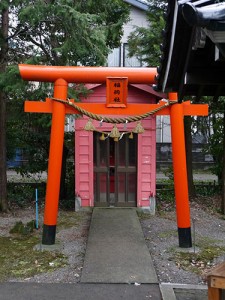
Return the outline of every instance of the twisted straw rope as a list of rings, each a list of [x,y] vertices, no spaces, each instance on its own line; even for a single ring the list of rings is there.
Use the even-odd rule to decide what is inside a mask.
[[[68,99],[67,100],[63,100],[55,98],[50,98],[54,101],[56,101],[72,107],[78,111],[83,115],[95,120],[100,121],[107,123],[117,124],[134,122],[137,121],[139,121],[146,118],[151,115],[152,115],[168,106],[172,105],[178,102],[179,101],[172,101],[166,100],[166,101],[165,105],[159,107],[149,112],[147,112],[141,115],[133,116],[128,116],[124,118],[115,118],[103,116],[91,113],[73,103]]]

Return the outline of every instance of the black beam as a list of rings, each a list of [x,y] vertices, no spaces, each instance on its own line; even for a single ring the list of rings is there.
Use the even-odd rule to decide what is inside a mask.
[[[199,8],[195,7],[194,3],[185,3],[182,8],[183,17],[190,26],[196,26],[207,27],[207,26],[211,21],[215,22],[216,21],[224,21],[225,19],[225,3],[218,3],[204,6]]]
[[[210,86],[217,85],[221,85],[225,86],[225,79],[224,72],[225,74],[225,70],[224,68],[223,73],[221,69],[220,70],[207,68],[199,68],[201,69],[193,70],[192,71],[186,73],[184,85],[206,85]]]

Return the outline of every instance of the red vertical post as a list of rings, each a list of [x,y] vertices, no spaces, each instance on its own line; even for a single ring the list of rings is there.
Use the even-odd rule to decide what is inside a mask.
[[[171,127],[172,149],[173,164],[174,176],[174,184],[176,204],[176,209],[178,230],[179,246],[185,248],[192,247],[191,228],[190,217],[190,212],[188,190],[188,182],[187,175],[186,156],[185,141],[184,128],[184,124],[183,103],[176,103],[171,106]],[[169,100],[177,100],[177,93],[169,93]]]
[[[63,148],[64,136],[65,114],[65,105],[61,103],[54,101],[53,104],[52,121],[50,141],[50,146],[48,168],[48,176],[47,183],[45,204],[43,233],[42,240],[42,244],[47,245],[51,245],[55,244],[56,226],[57,222],[58,208],[60,187],[60,183],[62,160]],[[68,83],[63,79],[57,79],[54,84],[54,97],[59,99],[66,100],[67,96]]]

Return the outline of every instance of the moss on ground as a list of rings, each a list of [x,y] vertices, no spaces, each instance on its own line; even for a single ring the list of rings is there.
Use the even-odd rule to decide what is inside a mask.
[[[25,224],[21,221],[17,221],[9,230],[10,236],[5,237],[0,235],[0,282],[6,281],[13,278],[18,278],[22,279],[31,277],[37,274],[51,272],[59,268],[66,266],[68,261],[68,258],[60,252],[56,251],[42,251],[34,250],[34,246],[41,243],[41,237],[42,233],[40,227],[37,231],[35,228],[35,221],[33,220]],[[57,231],[75,226],[79,226],[83,218],[87,217],[87,213],[83,213],[81,212],[77,213],[73,211],[60,211],[59,214],[57,227]]]
[[[166,230],[168,231],[161,232],[159,233],[159,237],[162,238],[166,238],[175,237],[173,236],[177,237],[177,230]]]
[[[5,281],[10,278],[25,278],[33,276],[40,273],[46,272],[50,272],[54,270],[67,264],[67,259],[62,253],[44,251],[42,252],[33,250],[33,247],[40,242],[38,237],[34,236],[15,236],[13,237],[0,237],[1,250],[0,253],[0,281]]]
[[[81,212],[78,213],[73,211],[61,211],[59,214],[57,225],[57,229],[61,230],[62,229],[69,228],[74,226],[78,226],[79,225],[81,220],[86,216]]]
[[[139,220],[144,220],[152,218],[152,216],[149,212],[145,212],[137,210],[137,213]]]
[[[199,275],[203,273],[206,269],[210,269],[213,265],[213,261],[220,256],[225,254],[225,246],[217,245],[222,242],[218,240],[209,239],[208,237],[200,237],[197,239],[196,246],[196,251],[194,252],[181,251],[172,249],[171,250],[172,253],[171,260],[175,261],[178,267],[183,269],[189,271],[193,272]]]

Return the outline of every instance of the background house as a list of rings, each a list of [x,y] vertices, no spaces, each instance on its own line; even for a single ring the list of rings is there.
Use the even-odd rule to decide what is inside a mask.
[[[110,67],[143,67],[147,65],[136,57],[129,57],[128,54],[128,38],[130,34],[135,28],[136,27],[148,27],[149,25],[146,15],[146,11],[148,10],[148,5],[142,1],[132,0],[124,0],[124,2],[128,3],[130,6],[130,19],[123,27],[124,33],[122,38],[120,47],[113,49],[111,53],[109,54],[108,59],[107,65]]]

